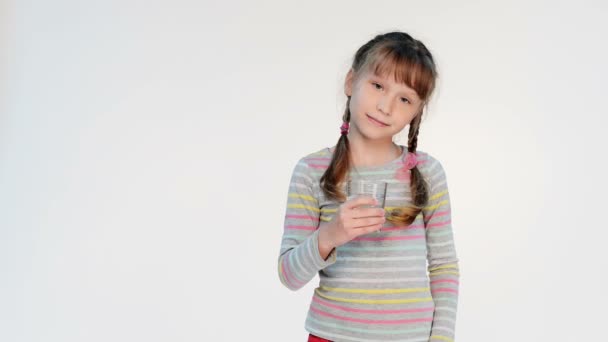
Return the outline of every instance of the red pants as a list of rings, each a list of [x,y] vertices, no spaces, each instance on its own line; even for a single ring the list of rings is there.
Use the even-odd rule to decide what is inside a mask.
[[[331,342],[333,341],[329,340],[310,334],[309,333],[308,341],[306,342]]]

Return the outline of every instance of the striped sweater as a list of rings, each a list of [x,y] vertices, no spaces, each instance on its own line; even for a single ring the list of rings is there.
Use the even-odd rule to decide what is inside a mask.
[[[446,175],[440,162],[424,151],[418,150],[418,168],[429,186],[429,203],[410,226],[398,226],[387,220],[381,231],[365,234],[333,250],[325,260],[320,255],[318,247],[318,228],[320,221],[330,221],[337,210],[339,203],[326,199],[319,185],[320,178],[327,168],[335,146],[309,154],[299,159],[293,169],[289,186],[283,232],[278,260],[278,273],[281,283],[291,290],[298,290],[319,274],[319,284],[312,295],[305,324],[306,332],[334,341],[405,341],[409,342],[438,341],[454,341],[459,283],[459,267],[452,231],[450,203]],[[381,166],[351,168],[348,178],[382,180],[388,182],[385,206],[386,211],[411,204],[409,170],[406,177],[396,177],[396,171],[402,167],[407,148],[400,145],[404,149],[401,156]]]

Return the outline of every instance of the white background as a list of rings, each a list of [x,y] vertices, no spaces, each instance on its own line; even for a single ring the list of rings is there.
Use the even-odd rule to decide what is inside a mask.
[[[458,341],[599,341],[604,333],[607,304],[606,129],[608,125],[606,105],[608,6],[604,1],[247,1],[21,1],[0,2],[0,341],[305,341],[304,318],[318,277],[296,293],[281,286],[276,269],[290,172],[300,156],[337,143],[344,105],[343,80],[356,49],[376,34],[400,29],[423,41],[435,56],[440,76],[439,85],[420,131],[419,149],[430,153],[444,164],[451,194],[454,232],[461,265],[461,286],[456,334]],[[406,143],[407,131],[402,132],[399,142]]]

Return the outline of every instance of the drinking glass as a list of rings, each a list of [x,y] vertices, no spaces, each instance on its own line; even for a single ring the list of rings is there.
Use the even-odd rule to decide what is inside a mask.
[[[375,197],[379,203],[376,205],[364,205],[361,207],[371,207],[384,208],[386,195],[387,186],[387,182],[382,181],[368,180],[348,180],[346,186],[347,200],[360,196],[368,196]]]

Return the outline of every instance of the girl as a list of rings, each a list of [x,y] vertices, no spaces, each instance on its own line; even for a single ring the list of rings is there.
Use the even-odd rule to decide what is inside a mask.
[[[298,290],[319,273],[320,282],[312,297],[305,324],[310,341],[454,341],[459,283],[459,265],[452,233],[450,202],[446,178],[442,164],[428,153],[416,149],[422,114],[435,87],[437,75],[433,57],[423,43],[402,32],[391,32],[374,37],[356,52],[352,65],[346,76],[344,90],[347,98],[340,138],[336,145],[316,151],[300,158],[293,170],[288,193],[284,229],[278,261],[278,273],[281,283],[291,290]],[[372,198],[364,196],[345,201],[344,183],[349,179],[381,180],[389,183],[384,208],[369,207],[377,202]],[[409,124],[408,146],[395,144],[392,138]]]

